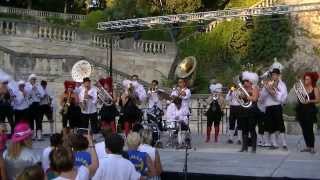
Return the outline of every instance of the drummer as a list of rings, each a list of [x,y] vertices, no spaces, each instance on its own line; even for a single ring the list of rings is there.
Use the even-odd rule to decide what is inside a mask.
[[[181,131],[189,131],[188,120],[189,111],[187,107],[183,106],[182,105],[182,99],[178,97],[175,97],[172,102],[168,107],[166,112],[167,122],[171,126],[179,125],[180,128],[178,129],[182,130],[178,133],[178,140],[179,144],[182,144],[183,139]]]

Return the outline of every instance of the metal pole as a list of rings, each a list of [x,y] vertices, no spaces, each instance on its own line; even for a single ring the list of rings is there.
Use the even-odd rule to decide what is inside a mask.
[[[109,74],[110,72],[109,76],[112,77],[113,62],[113,36],[111,35],[109,40],[110,42],[109,43],[110,47],[110,51],[109,64]]]

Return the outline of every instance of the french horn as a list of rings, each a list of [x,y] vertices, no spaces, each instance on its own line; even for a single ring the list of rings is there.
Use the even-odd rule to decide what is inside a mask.
[[[236,100],[237,100],[240,105],[245,108],[248,108],[252,106],[252,101],[247,100],[248,97],[250,96],[246,89],[245,89],[241,83],[238,83],[238,88],[234,91]]]

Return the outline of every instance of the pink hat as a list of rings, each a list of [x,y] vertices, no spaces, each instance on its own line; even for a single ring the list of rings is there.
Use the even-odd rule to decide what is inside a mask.
[[[15,142],[16,142],[22,141],[30,137],[31,135],[32,137],[32,131],[27,123],[23,122],[21,122],[17,124],[14,129],[14,133],[12,137],[12,141]]]

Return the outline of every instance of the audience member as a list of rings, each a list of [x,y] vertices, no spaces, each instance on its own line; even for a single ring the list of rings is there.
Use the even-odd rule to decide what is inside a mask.
[[[44,149],[42,156],[42,161],[41,159],[42,165],[42,169],[43,167],[44,172],[48,172],[46,171],[48,170],[50,166],[49,157],[51,151],[56,147],[58,147],[62,145],[62,135],[58,133],[51,135],[50,138],[50,146]]]
[[[32,146],[32,131],[29,126],[29,125],[24,122],[19,122],[14,129],[14,132],[12,136],[12,141],[8,148],[3,154],[4,159],[6,164],[6,172],[8,176],[9,179],[15,179],[17,175],[18,174],[26,167],[34,165],[40,162],[41,160],[40,156],[35,152],[33,151]]]
[[[141,141],[140,136],[138,133],[134,132],[132,133],[130,133],[127,138],[128,153],[129,159],[135,166],[136,170],[141,173],[142,176],[150,177],[155,176],[154,167],[152,164],[151,158],[149,156],[146,152],[142,152],[138,151],[138,147],[139,147]]]
[[[6,170],[5,163],[2,156],[0,156],[0,179],[2,180],[6,180],[7,178],[6,174]]]
[[[154,166],[155,170],[155,175],[154,179],[160,179],[160,176],[162,172],[162,166],[161,164],[160,155],[157,149],[151,146],[151,145],[153,138],[152,131],[149,129],[143,129],[140,133],[141,139],[141,143],[138,149],[138,150],[142,152],[146,152],[150,157],[152,161],[152,165]]]
[[[6,148],[7,136],[6,131],[7,133],[6,125],[4,123],[0,123],[0,154],[2,154]]]
[[[88,135],[85,135],[89,143],[90,154],[92,160],[91,165],[87,166],[82,165],[78,168],[74,166],[75,162],[74,154],[73,153],[70,148],[60,147],[53,149],[51,153],[50,154],[50,169],[51,167],[54,171],[59,173],[59,176],[54,179],[55,180],[89,180],[95,173],[95,172],[99,165],[98,166],[98,161],[96,153],[92,141],[93,143],[92,137],[89,131]]]
[[[26,167],[18,176],[16,180],[45,180],[46,178],[45,174],[43,170],[40,165],[36,164],[38,165],[29,166],[31,167]]]
[[[103,158],[95,175],[92,179],[93,180],[136,180],[140,179],[140,175],[135,169],[134,165],[128,160],[122,157],[124,142],[123,138],[119,135],[117,134],[113,134],[108,137],[105,139],[106,149],[108,156]]]
[[[77,167],[84,166],[89,166],[91,163],[91,157],[90,153],[86,151],[88,149],[89,145],[87,138],[80,134],[76,134],[71,137],[71,139],[72,149],[74,154],[75,160],[75,164],[73,164]]]
[[[95,146],[99,162],[100,163],[101,163],[100,160],[101,160],[105,157],[107,156],[106,148],[105,144],[105,140],[106,140],[108,136],[110,136],[113,132],[112,128],[108,127],[110,128],[107,128],[101,129],[102,137],[103,135],[104,140],[100,142],[95,144]]]

